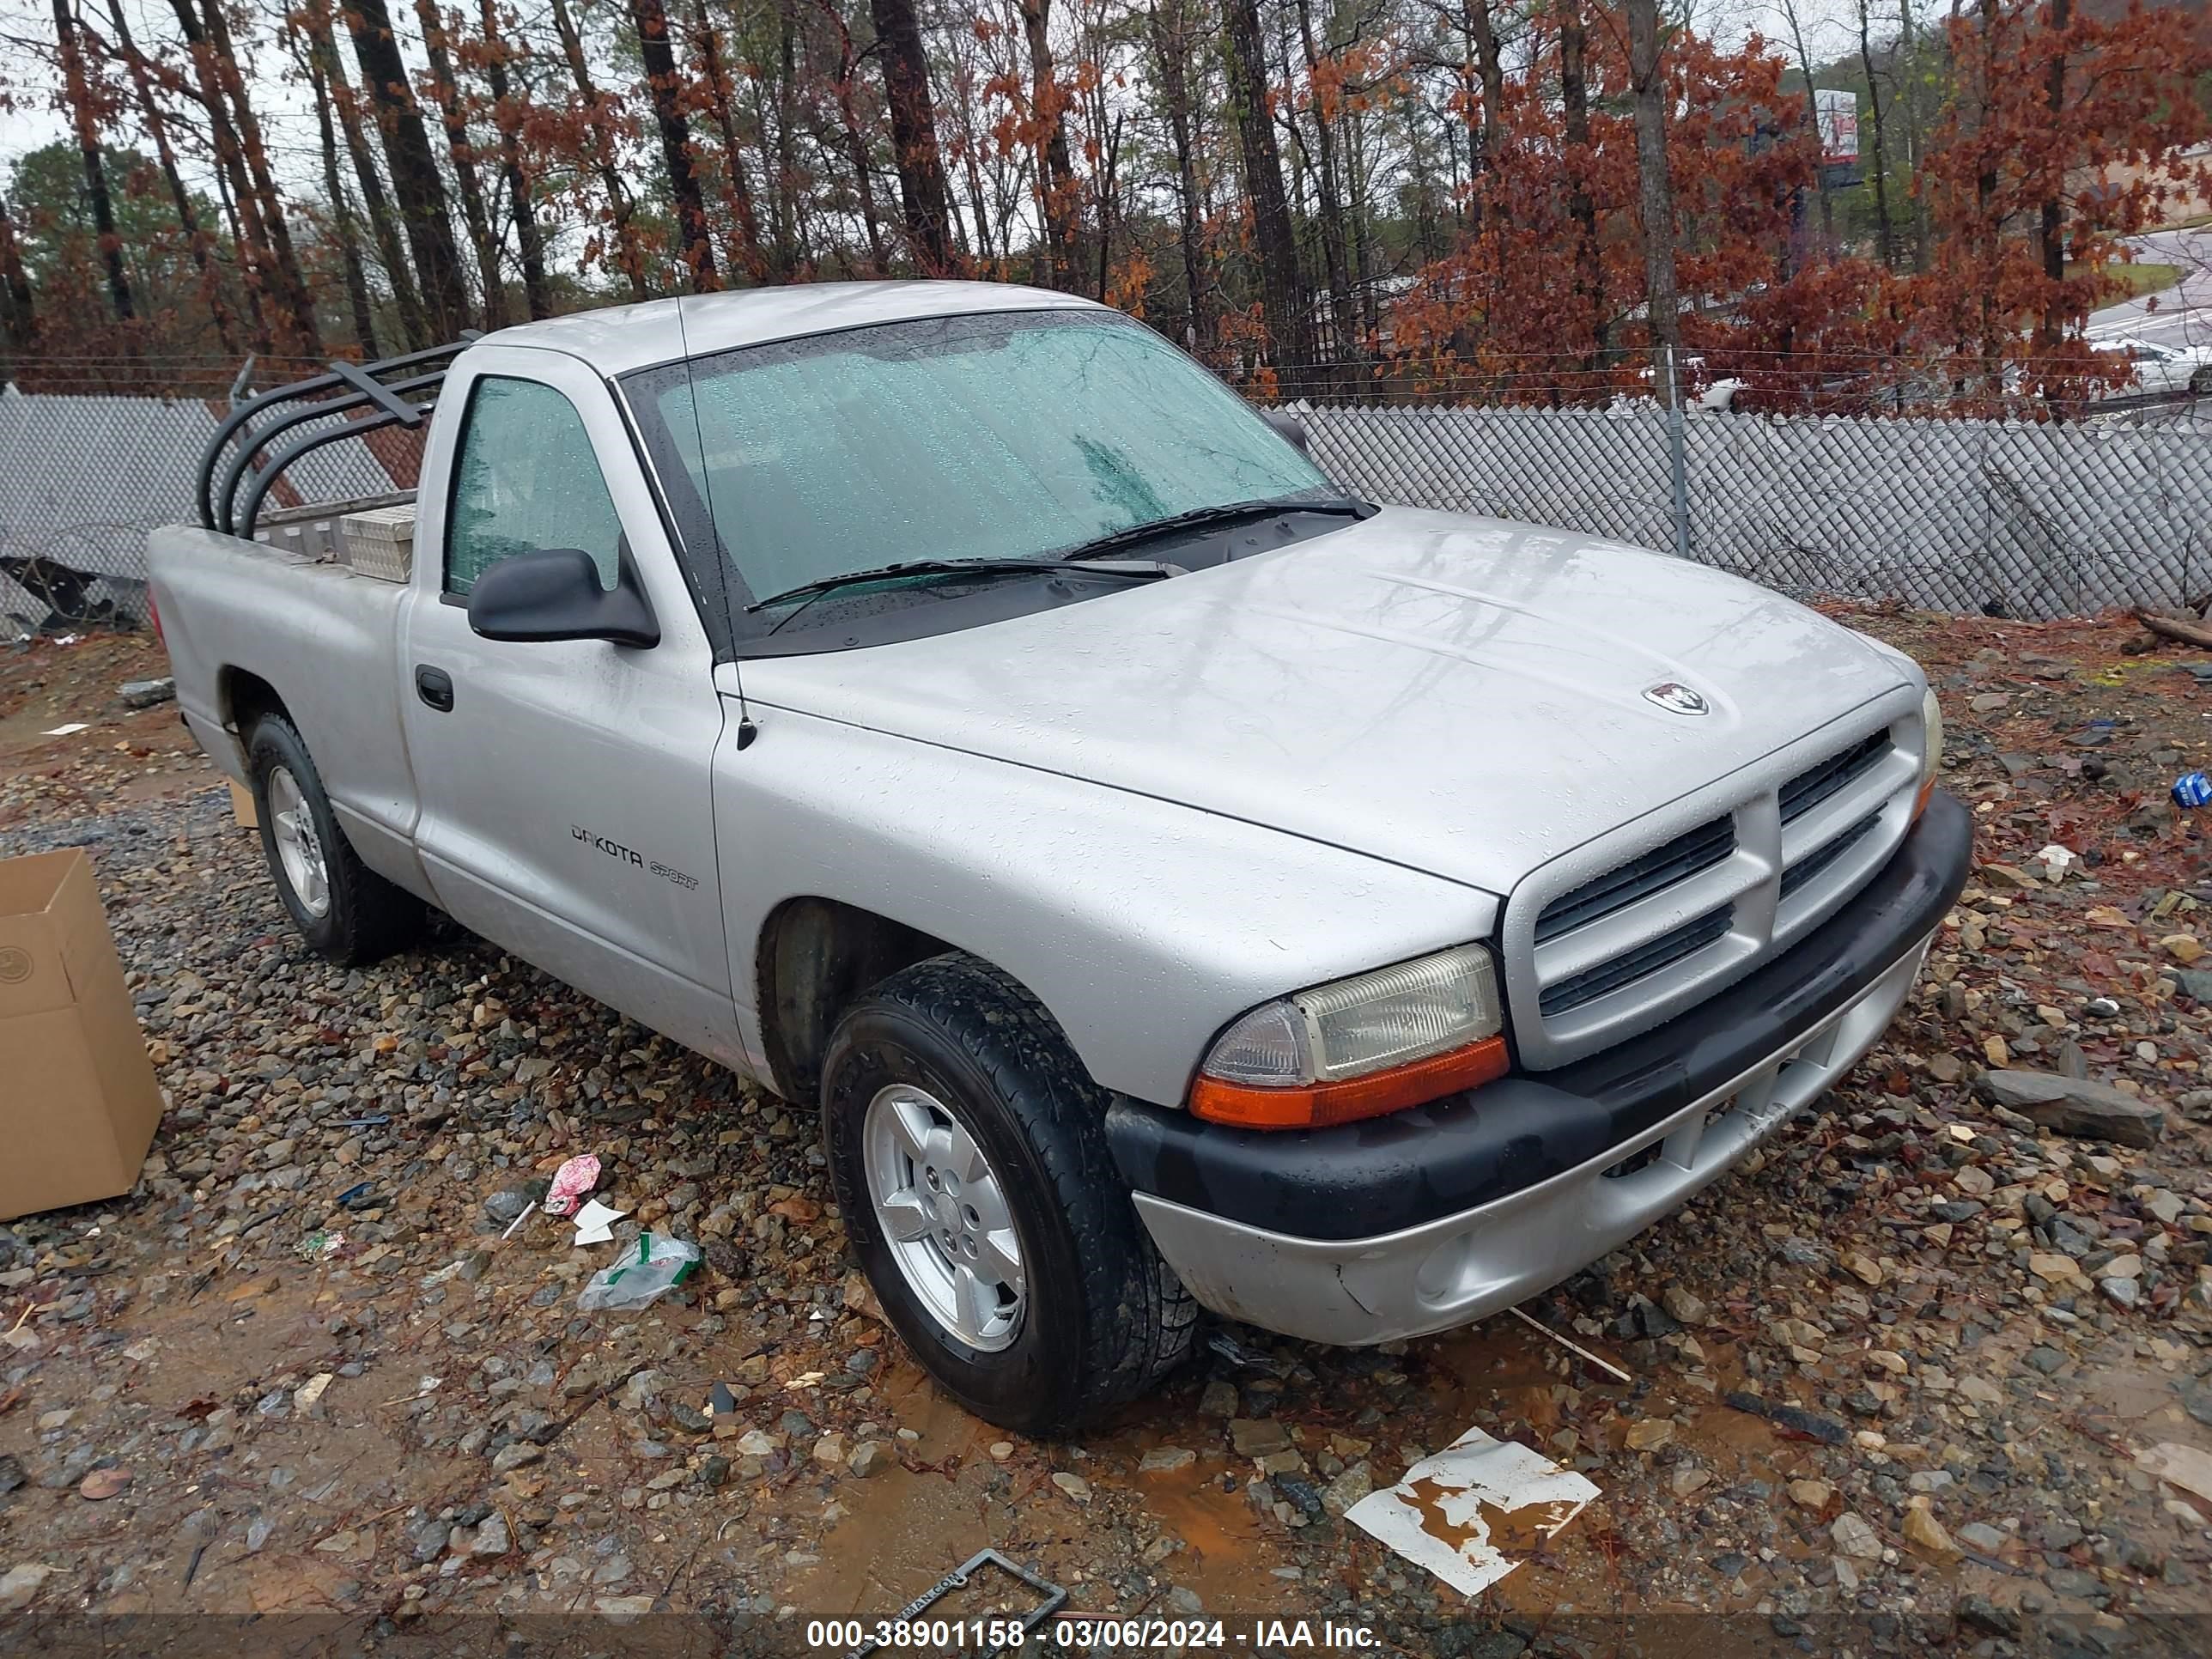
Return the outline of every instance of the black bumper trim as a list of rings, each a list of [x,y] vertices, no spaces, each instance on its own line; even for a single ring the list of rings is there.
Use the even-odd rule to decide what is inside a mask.
[[[1727,990],[1666,1024],[1582,1061],[1541,1073],[1518,1073],[1479,1090],[1364,1122],[1316,1132],[1257,1132],[1207,1123],[1186,1114],[1119,1097],[1106,1114],[1106,1136],[1121,1176],[1138,1192],[1266,1230],[1311,1239],[1358,1240],[1419,1225],[1499,1199],[1584,1163],[1744,1073],[1853,1000],[1938,925],[1963,888],[1971,863],[1972,817],[1954,799],[1939,792],[1889,861],[1843,909],[1796,945]]]

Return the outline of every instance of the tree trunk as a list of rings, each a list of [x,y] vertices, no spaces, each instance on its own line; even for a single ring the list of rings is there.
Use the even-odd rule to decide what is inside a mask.
[[[501,270],[500,243],[488,216],[465,116],[454,76],[443,21],[436,0],[414,0],[465,219],[477,259],[486,328],[505,327],[507,319],[504,279]]]
[[[376,161],[362,127],[360,106],[337,50],[329,13],[310,9],[301,14],[313,58],[330,92],[341,134],[359,187],[371,234],[398,313],[402,334],[410,351],[420,351],[439,342],[433,336],[382,182]]]
[[[272,349],[270,334],[263,303],[263,289],[255,243],[248,241],[230,173],[219,166],[214,173],[218,202],[230,236],[238,267],[244,276],[243,287],[249,321],[249,337],[257,353],[268,354]]]
[[[871,274],[879,276],[887,273],[888,263],[874,192],[872,161],[855,104],[854,72],[856,57],[850,33],[841,13],[827,0],[814,0],[837,32],[840,52],[834,83],[847,158],[852,169],[871,260]]]
[[[1256,0],[1225,0],[1224,18],[1230,88],[1261,276],[1263,313],[1269,337],[1268,361],[1279,367],[1304,367],[1310,350],[1293,232],[1270,107],[1268,80]]]
[[[1587,38],[1580,0],[1560,0],[1558,20],[1563,119],[1563,164],[1569,180],[1568,212],[1576,225],[1575,284],[1589,320],[1589,346],[1582,359],[1585,394],[1595,395],[1594,374],[1601,367],[1607,343],[1609,310],[1607,301],[1595,203],[1588,183],[1591,159],[1587,76]]]
[[[1464,12],[1467,29],[1474,42],[1481,89],[1481,112],[1480,131],[1480,153],[1475,169],[1478,175],[1493,169],[1502,147],[1502,107],[1504,97],[1504,73],[1500,45],[1495,28],[1491,0],[1467,0]]]
[[[236,132],[232,122],[214,54],[189,0],[172,0],[194,67],[198,100],[207,114],[211,148],[216,161],[216,177],[227,213],[247,302],[252,341],[258,351],[269,352],[272,344],[263,301],[264,295],[274,298],[278,286],[272,273],[270,246],[247,184]]]
[[[677,217],[682,254],[693,292],[711,292],[720,288],[700,182],[693,163],[688,118],[684,110],[664,0],[629,0],[629,13],[636,31],[650,100]]]
[[[1782,12],[1792,34],[1800,70],[1804,81],[1807,111],[1812,124],[1817,157],[1821,142],[1814,83],[1814,66],[1808,53],[1795,0],[1785,0]],[[1816,165],[1815,185],[1821,230],[1821,242],[1819,263],[1825,263],[1835,255],[1833,208],[1824,165]]]
[[[1674,350],[1680,343],[1675,264],[1673,194],[1667,146],[1667,88],[1661,72],[1661,46],[1656,0],[1624,0],[1628,25],[1630,67],[1638,179],[1639,213],[1644,235],[1649,326],[1654,353],[1654,385],[1663,403],[1672,407],[1680,394],[1675,378]]]
[[[294,248],[281,199],[275,184],[262,133],[238,64],[238,55],[222,5],[211,0],[202,9],[206,54],[213,64],[213,77],[228,98],[236,120],[236,151],[244,168],[243,193],[252,197],[273,270],[272,295],[284,314],[290,339],[305,356],[320,356],[322,347],[313,300]],[[191,15],[191,0],[172,0],[181,25]],[[186,27],[187,43],[196,41],[198,28]]]
[[[451,340],[470,326],[471,313],[445,188],[385,0],[345,0],[344,15],[366,90],[376,114],[392,187],[432,330],[443,340]]]
[[[1332,356],[1340,361],[1347,356],[1348,336],[1355,325],[1341,185],[1338,170],[1334,119],[1316,98],[1312,112],[1317,139],[1316,185],[1324,262],[1331,292]],[[1297,19],[1310,87],[1313,84],[1321,61],[1311,25],[1310,0],[1297,0]]]
[[[339,245],[350,314],[357,345],[364,361],[374,361],[381,356],[377,343],[372,306],[350,204],[340,176],[337,140],[331,107],[331,88],[310,41],[301,52],[314,103],[322,159],[325,190],[330,202],[333,232]]]
[[[8,213],[4,198],[0,197],[0,324],[11,347],[19,353],[30,351],[36,344],[37,331],[34,295],[21,263],[14,224]]]
[[[73,131],[81,155],[88,200],[92,210],[100,252],[107,276],[111,303],[118,321],[131,322],[137,313],[108,189],[97,119],[87,78],[70,0],[52,0],[58,50]]]
[[[913,0],[871,0],[872,17],[883,54],[885,88],[905,224],[913,254],[926,276],[945,276],[955,269],[949,234],[948,192],[937,135],[926,54]]]
[[[584,105],[592,138],[592,162],[608,196],[618,266],[628,281],[634,301],[643,301],[650,296],[642,258],[633,222],[636,204],[613,164],[614,143],[608,106],[592,76],[582,39],[565,0],[552,0],[551,11],[571,76]]]
[[[729,259],[733,270],[742,268],[756,284],[766,281],[769,268],[761,247],[757,220],[744,167],[733,94],[717,34],[709,20],[704,0],[693,0],[693,23],[710,99],[723,143],[722,184],[732,228]]]
[[[774,188],[772,201],[775,264],[778,276],[787,280],[797,271],[800,258],[799,213],[796,202],[797,167],[793,133],[793,99],[795,84],[794,25],[788,5],[778,6],[778,72],[775,82],[776,122],[772,171]]]
[[[1076,191],[1066,122],[1068,95],[1060,85],[1048,33],[1051,0],[1019,0],[1031,72],[1030,115],[1039,134],[1036,147],[1049,275],[1046,285],[1057,289],[1067,287],[1076,255],[1074,212]]]
[[[1976,179],[1977,216],[1972,235],[1984,270],[1995,270],[2002,235],[2002,216],[1995,210],[1998,179],[1996,152],[1984,145],[1984,162]],[[1997,0],[1979,0],[1978,16],[1980,60],[1976,71],[1977,94],[1980,104],[1978,133],[1987,126],[1992,116],[1995,96],[1992,82],[1998,9]],[[1995,295],[1984,287],[1977,297],[1980,322],[1980,348],[1988,391],[1994,395],[2002,393],[2002,373],[1997,364],[2007,328]]]
[[[1173,10],[1172,24],[1158,0],[1153,0],[1149,14],[1154,56],[1176,167],[1182,261],[1185,277],[1190,347],[1197,352],[1209,351],[1212,345],[1210,308],[1211,289],[1202,245],[1202,219],[1193,131],[1193,108],[1186,64],[1191,55],[1188,0],[1166,0]]]
[[[2039,238],[2044,276],[2049,287],[2039,327],[2039,347],[2046,356],[2055,353],[2063,332],[2067,313],[2060,287],[2065,278],[2065,206],[2062,195],[2064,172],[2055,169],[2050,194],[2039,205]],[[2049,0],[2047,29],[2061,43],[2054,46],[2045,70],[2045,100],[2050,131],[2065,131],[2068,58],[2062,40],[2071,22],[2072,0]]]
[[[236,351],[232,314],[222,291],[221,273],[211,253],[211,237],[200,222],[190,192],[183,182],[167,128],[143,55],[136,47],[120,0],[109,0],[108,17],[130,73],[141,117],[155,147],[157,159],[181,228],[185,230],[205,303],[222,350],[228,355]]]
[[[1876,210],[1879,257],[1885,271],[1893,265],[1894,241],[1886,180],[1887,154],[1884,139],[1884,112],[1872,52],[1868,0],[1857,0],[1861,63],[1869,83],[1874,141],[1873,184]]]
[[[1911,0],[1899,0],[1902,100],[1905,122],[1905,174],[1911,182],[1911,212],[1915,272],[1923,272],[1928,269],[1929,255],[1929,224],[1928,199],[1919,182],[1922,157],[1922,132],[1919,111],[1918,51]]]
[[[552,301],[546,280],[543,231],[537,220],[532,185],[522,165],[520,135],[523,102],[512,97],[507,68],[508,49],[501,29],[496,0],[481,0],[485,82],[493,96],[502,168],[514,212],[519,253],[528,312],[533,320],[551,315]]]

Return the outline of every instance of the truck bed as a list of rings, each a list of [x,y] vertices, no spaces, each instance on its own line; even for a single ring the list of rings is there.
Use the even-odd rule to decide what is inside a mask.
[[[418,893],[427,887],[410,846],[417,800],[402,732],[398,700],[406,678],[398,657],[398,616],[411,589],[279,547],[191,526],[156,528],[148,540],[149,580],[174,672],[179,703],[187,724],[219,768],[243,783],[247,779],[241,714],[249,721],[271,690],[288,711],[318,764],[345,832],[370,867]]]

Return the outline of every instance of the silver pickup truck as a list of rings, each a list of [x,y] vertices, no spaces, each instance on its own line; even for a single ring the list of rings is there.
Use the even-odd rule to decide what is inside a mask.
[[[1822,1092],[1874,1043],[1904,999],[1969,865],[1969,817],[1936,791],[1941,722],[1914,663],[1770,592],[1693,564],[1570,533],[1355,500],[1310,461],[1294,422],[1261,416],[1141,324],[1079,299],[1000,285],[880,283],[687,297],[518,326],[419,360],[347,368],[241,408],[210,450],[198,526],[152,536],[151,582],[186,722],[218,767],[253,790],[272,879],[307,941],[341,963],[406,947],[427,907],[820,1116],[849,1241],[902,1339],[946,1389],[997,1424],[1054,1433],[1147,1388],[1189,1349],[1200,1309],[1317,1342],[1368,1345],[1471,1322],[1553,1285],[1666,1214]],[[331,524],[282,502],[319,445],[428,420],[418,490]]]

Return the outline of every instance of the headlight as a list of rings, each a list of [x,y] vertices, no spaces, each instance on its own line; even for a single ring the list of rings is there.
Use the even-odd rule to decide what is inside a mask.
[[[1469,945],[1330,983],[1263,1005],[1237,1018],[1218,1036],[1202,1063],[1188,1103],[1196,1115],[1249,1127],[1310,1127],[1380,1115],[1491,1081],[1508,1069],[1494,963],[1486,947]]]
[[[1944,739],[1944,727],[1939,703],[1935,690],[1931,687],[1923,693],[1923,757],[1914,811],[1915,817],[1925,807],[1941,769]]]

